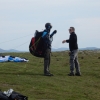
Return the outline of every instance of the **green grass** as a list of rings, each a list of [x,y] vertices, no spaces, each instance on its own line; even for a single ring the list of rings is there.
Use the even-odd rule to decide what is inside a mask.
[[[3,91],[7,90],[11,88],[18,92],[25,95],[29,97],[29,100],[100,100],[100,59],[97,59],[100,57],[100,53],[84,51],[79,53],[79,60],[81,68],[82,76],[80,77],[76,77],[78,76],[70,77],[66,75],[69,73],[69,59],[68,52],[58,52],[52,53],[51,65],[50,69],[51,71],[54,75],[53,77],[49,77],[43,76],[43,59],[37,58],[28,53],[12,53],[9,55],[16,56],[25,57],[29,59],[30,61],[27,63],[15,63],[11,62],[5,63],[0,63],[0,89]],[[8,54],[3,54],[6,55]]]

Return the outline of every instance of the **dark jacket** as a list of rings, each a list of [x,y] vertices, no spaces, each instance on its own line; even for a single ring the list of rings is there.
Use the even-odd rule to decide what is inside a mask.
[[[67,43],[69,43],[69,47],[70,51],[72,51],[78,49],[77,39],[77,35],[73,32],[74,33],[71,33],[69,40],[66,40]]]
[[[55,33],[50,34],[50,30],[46,30],[48,29],[44,30],[42,37],[44,41],[45,45],[44,43],[45,49],[51,49],[51,39],[49,38],[52,38]]]

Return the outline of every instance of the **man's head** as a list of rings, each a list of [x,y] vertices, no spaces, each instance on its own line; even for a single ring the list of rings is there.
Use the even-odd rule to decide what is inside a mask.
[[[75,32],[75,28],[74,27],[70,27],[69,32],[70,34],[74,32]]]
[[[45,26],[45,28],[50,30],[52,27],[51,23],[46,23]]]

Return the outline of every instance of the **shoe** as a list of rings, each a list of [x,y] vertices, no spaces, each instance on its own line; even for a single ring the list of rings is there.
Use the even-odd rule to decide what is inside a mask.
[[[74,76],[74,73],[69,73],[68,76]]]
[[[54,75],[50,73],[46,73],[46,74],[43,75],[45,76],[54,76]]]
[[[74,74],[77,76],[81,76],[81,74],[79,73]]]

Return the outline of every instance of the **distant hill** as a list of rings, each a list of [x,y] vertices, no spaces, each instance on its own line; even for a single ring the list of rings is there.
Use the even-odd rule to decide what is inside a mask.
[[[4,53],[15,52],[20,52],[22,51],[14,50],[15,49],[6,50],[0,49],[0,53]]]
[[[92,47],[88,47],[84,48],[79,48],[79,50],[100,50],[100,48]],[[57,49],[52,49],[53,52],[60,51],[65,51],[70,49],[66,48],[59,48]]]
[[[0,53],[6,52],[6,50],[0,49]]]
[[[8,52],[20,52],[20,51],[12,49],[8,50],[6,51]]]
[[[8,50],[4,50],[0,48],[0,53],[5,53],[18,52],[29,52],[27,51],[20,51],[13,49]],[[88,47],[84,48],[80,48],[79,50],[100,50],[100,48],[92,47]],[[60,48],[56,49],[52,48],[53,53],[54,52],[55,52],[59,51],[57,52],[61,51],[65,51],[70,49],[68,48]]]
[[[54,49],[52,48],[53,53],[54,52],[59,51],[65,51],[70,49],[67,48],[62,48]]]
[[[100,50],[100,48],[92,47],[88,47],[84,48],[80,48],[80,50]]]

